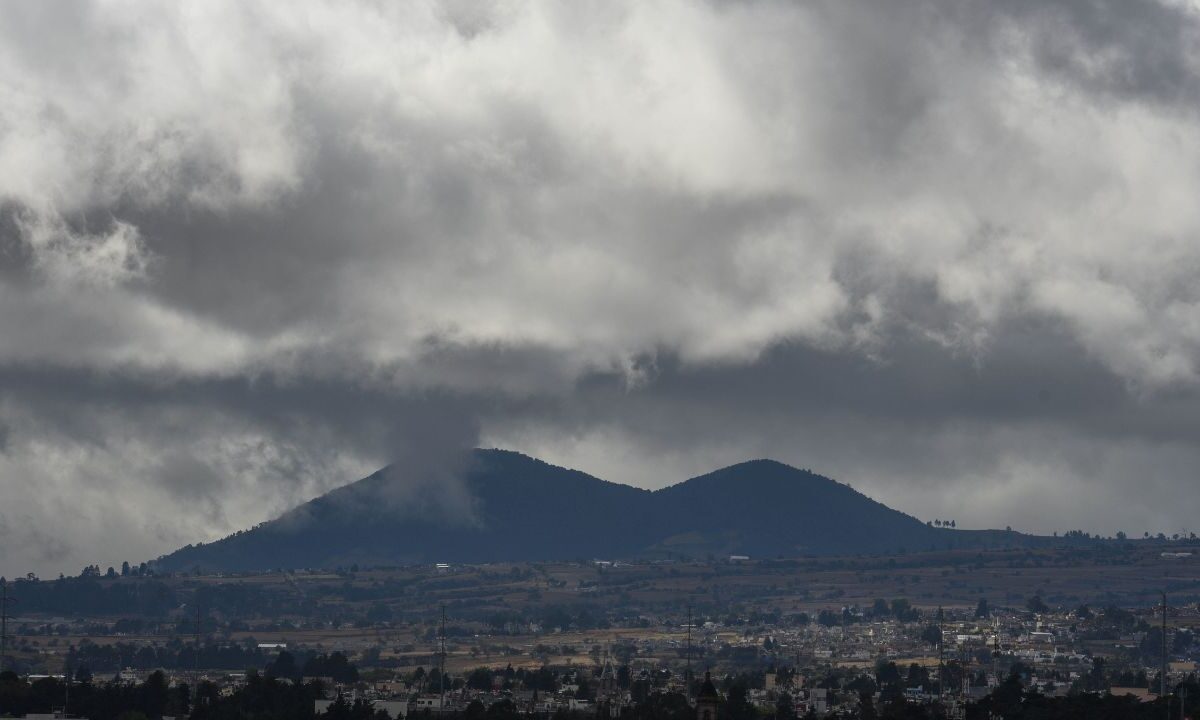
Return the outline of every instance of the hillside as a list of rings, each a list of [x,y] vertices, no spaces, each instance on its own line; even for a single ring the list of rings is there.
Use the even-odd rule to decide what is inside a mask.
[[[722,552],[761,556],[819,554],[852,554],[925,548],[945,535],[912,517],[889,508],[834,480],[773,461],[757,460],[731,466],[653,493],[659,516],[670,519],[662,525],[669,534],[659,543],[663,546],[687,547],[689,535],[700,533],[705,539],[694,552],[716,545]]]
[[[1026,546],[1042,540],[1014,533],[934,529],[910,516],[887,507],[834,480],[766,459],[741,463],[653,492],[616,484],[509,451],[477,449],[441,478],[417,477],[394,465],[311,501],[270,522],[205,545],[188,546],[156,560],[161,570],[243,571],[282,568],[450,562],[473,562],[724,555],[781,556],[863,554],[970,547]]]

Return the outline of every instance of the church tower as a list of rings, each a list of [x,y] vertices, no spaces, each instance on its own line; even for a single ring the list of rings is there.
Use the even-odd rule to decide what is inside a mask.
[[[717,720],[719,707],[721,702],[721,698],[711,680],[710,672],[706,671],[705,676],[696,701],[697,716],[697,720]]]

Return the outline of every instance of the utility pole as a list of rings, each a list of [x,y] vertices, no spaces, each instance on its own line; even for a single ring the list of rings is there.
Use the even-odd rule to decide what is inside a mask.
[[[440,698],[439,714],[444,714],[445,710],[445,659],[446,653],[445,630],[445,606],[443,602],[441,607],[440,658],[439,686]]]
[[[0,671],[4,671],[5,663],[7,659],[7,622],[10,617],[8,613],[9,604],[16,601],[8,596],[7,580],[0,579]]]

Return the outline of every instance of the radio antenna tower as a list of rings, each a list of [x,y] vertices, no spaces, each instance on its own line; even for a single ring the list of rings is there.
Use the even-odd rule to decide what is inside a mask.
[[[197,599],[195,611],[196,615],[194,633],[194,673],[196,677],[196,682],[199,683],[199,672],[201,632],[201,614],[200,605]]]
[[[439,688],[440,696],[439,714],[444,714],[445,710],[445,665],[446,649],[445,626],[446,614],[444,602],[441,606],[440,654]]]
[[[936,618],[937,622],[938,636],[937,640],[938,658],[938,697],[939,703],[943,702],[944,697],[944,673],[943,669],[944,655],[944,616],[942,608],[939,606]]]
[[[692,671],[691,667],[692,649],[691,635],[692,625],[692,608],[689,602],[688,609],[687,634],[687,656],[685,678],[685,697],[690,699],[691,695],[691,685]]]
[[[1162,595],[1161,620],[1161,668],[1160,697],[1167,698],[1168,647],[1167,632],[1167,597],[1164,589]],[[1168,701],[1168,718],[1170,704]]]

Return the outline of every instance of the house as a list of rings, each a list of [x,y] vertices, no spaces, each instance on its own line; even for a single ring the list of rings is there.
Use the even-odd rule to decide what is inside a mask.
[[[372,703],[372,707],[377,710],[383,710],[387,712],[390,717],[395,719],[407,717],[409,704],[407,700],[395,699],[389,700],[377,700]]]
[[[1157,699],[1157,695],[1151,693],[1148,688],[1134,687],[1111,687],[1109,693],[1114,696],[1130,696],[1135,698],[1141,703],[1151,702]]]
[[[440,712],[442,707],[442,701],[441,696],[425,694],[417,697],[411,704],[413,712],[421,712],[428,710],[435,712]]]
[[[805,715],[810,709],[819,716],[825,715],[829,711],[828,700],[828,690],[824,688],[809,688],[798,691],[794,697],[796,712],[800,715]]]
[[[399,699],[390,699],[388,700],[378,700],[370,701],[373,709],[386,711],[391,718],[406,718],[409,711],[409,704],[407,700]],[[327,712],[329,708],[336,700],[332,699],[319,699],[314,701],[314,711],[318,714]],[[349,693],[342,696],[345,701],[352,704],[355,700],[355,693]]]
[[[409,690],[407,683],[399,679],[393,679],[391,680],[382,681],[374,683],[374,690],[378,693],[388,696],[397,696],[407,694]]]

